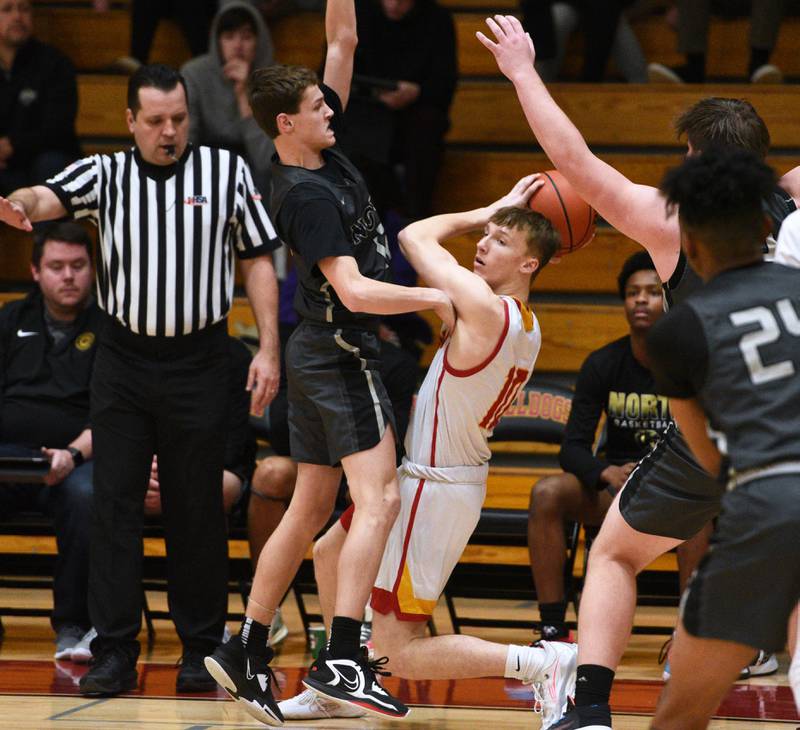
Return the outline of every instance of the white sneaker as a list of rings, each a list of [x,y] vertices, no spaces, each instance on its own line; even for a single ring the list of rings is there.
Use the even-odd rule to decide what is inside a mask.
[[[764,64],[755,69],[750,78],[751,83],[758,84],[779,84],[783,83],[783,75],[781,70],[776,66],[772,64]]]
[[[740,674],[740,679],[747,679],[756,676],[763,676],[775,673],[778,669],[778,661],[775,655],[760,650],[749,666],[745,667]]]
[[[72,657],[72,652],[85,633],[83,629],[79,626],[70,624],[62,627],[58,631],[55,639],[56,649],[54,655],[54,659],[59,660],[70,660]]]
[[[577,644],[557,641],[553,642],[539,641],[531,648],[543,650],[546,655],[539,671],[533,676],[523,678],[523,683],[532,685],[535,699],[534,711],[542,715],[542,730],[546,730],[558,722],[567,711],[569,698],[574,698],[578,649]]]
[[[280,612],[275,614],[271,623],[269,639],[269,645],[275,647],[287,637],[289,632],[288,628],[283,621]]]
[[[285,720],[302,720],[340,718],[355,718],[365,716],[367,712],[349,703],[339,703],[310,689],[306,689],[299,695],[277,703]]]
[[[75,646],[72,651],[71,660],[76,663],[83,664],[87,664],[91,661],[93,657],[90,646],[92,641],[98,634],[93,626]]]

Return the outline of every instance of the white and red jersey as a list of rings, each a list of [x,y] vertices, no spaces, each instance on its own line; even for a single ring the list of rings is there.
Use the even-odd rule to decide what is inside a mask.
[[[415,464],[438,467],[482,465],[490,459],[491,452],[487,442],[500,418],[530,377],[541,346],[541,333],[537,319],[527,305],[513,297],[501,296],[505,311],[504,324],[495,347],[483,363],[468,370],[457,370],[448,363],[447,355],[449,342],[445,342],[437,351],[417,396],[405,443],[407,459]]]

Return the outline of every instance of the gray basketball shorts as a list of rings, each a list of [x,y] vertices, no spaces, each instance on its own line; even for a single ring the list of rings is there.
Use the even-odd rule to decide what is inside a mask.
[[[639,462],[624,486],[620,495],[619,508],[623,517],[632,528],[643,533],[683,540],[693,537],[701,528],[718,515],[725,486],[702,469],[694,460],[683,438],[674,425],[670,425],[653,450]]]
[[[682,620],[687,631],[696,637],[729,641],[772,652],[783,651],[787,636],[787,621],[800,596],[800,473],[762,478],[739,486],[724,496],[721,512],[709,551],[702,561],[685,594],[682,605]]]
[[[372,448],[380,442],[388,428],[397,433],[391,404],[380,374],[380,352],[377,334],[366,330],[339,328],[302,322],[288,340],[285,354],[288,385],[288,420],[291,458],[299,462],[333,466],[338,465],[343,457]]]

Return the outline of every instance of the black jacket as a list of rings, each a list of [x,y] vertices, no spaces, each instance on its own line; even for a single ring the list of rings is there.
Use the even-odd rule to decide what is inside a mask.
[[[0,137],[8,136],[14,148],[14,154],[10,161],[11,167],[22,167],[29,163],[36,153],[47,150],[61,150],[75,160],[81,155],[75,129],[78,106],[78,96],[75,70],[69,59],[58,50],[35,39],[31,39],[19,50],[9,73],[0,73]]]
[[[24,299],[6,304],[0,310],[0,442],[20,444],[33,447],[47,446],[54,448],[64,448],[88,426],[90,381],[98,339],[104,316],[96,303],[92,302],[79,316],[69,339],[56,346],[49,334],[44,320],[44,301],[38,289]]]

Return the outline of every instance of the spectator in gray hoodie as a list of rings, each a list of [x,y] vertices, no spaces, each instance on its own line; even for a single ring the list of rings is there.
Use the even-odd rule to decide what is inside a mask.
[[[246,82],[251,71],[274,63],[271,37],[259,11],[248,1],[235,0],[222,5],[212,23],[208,53],[188,61],[181,70],[187,84],[190,116],[190,142],[229,149],[243,156],[251,169],[257,188],[265,195],[269,193],[270,161],[275,146],[259,127],[254,118],[247,99]]]

